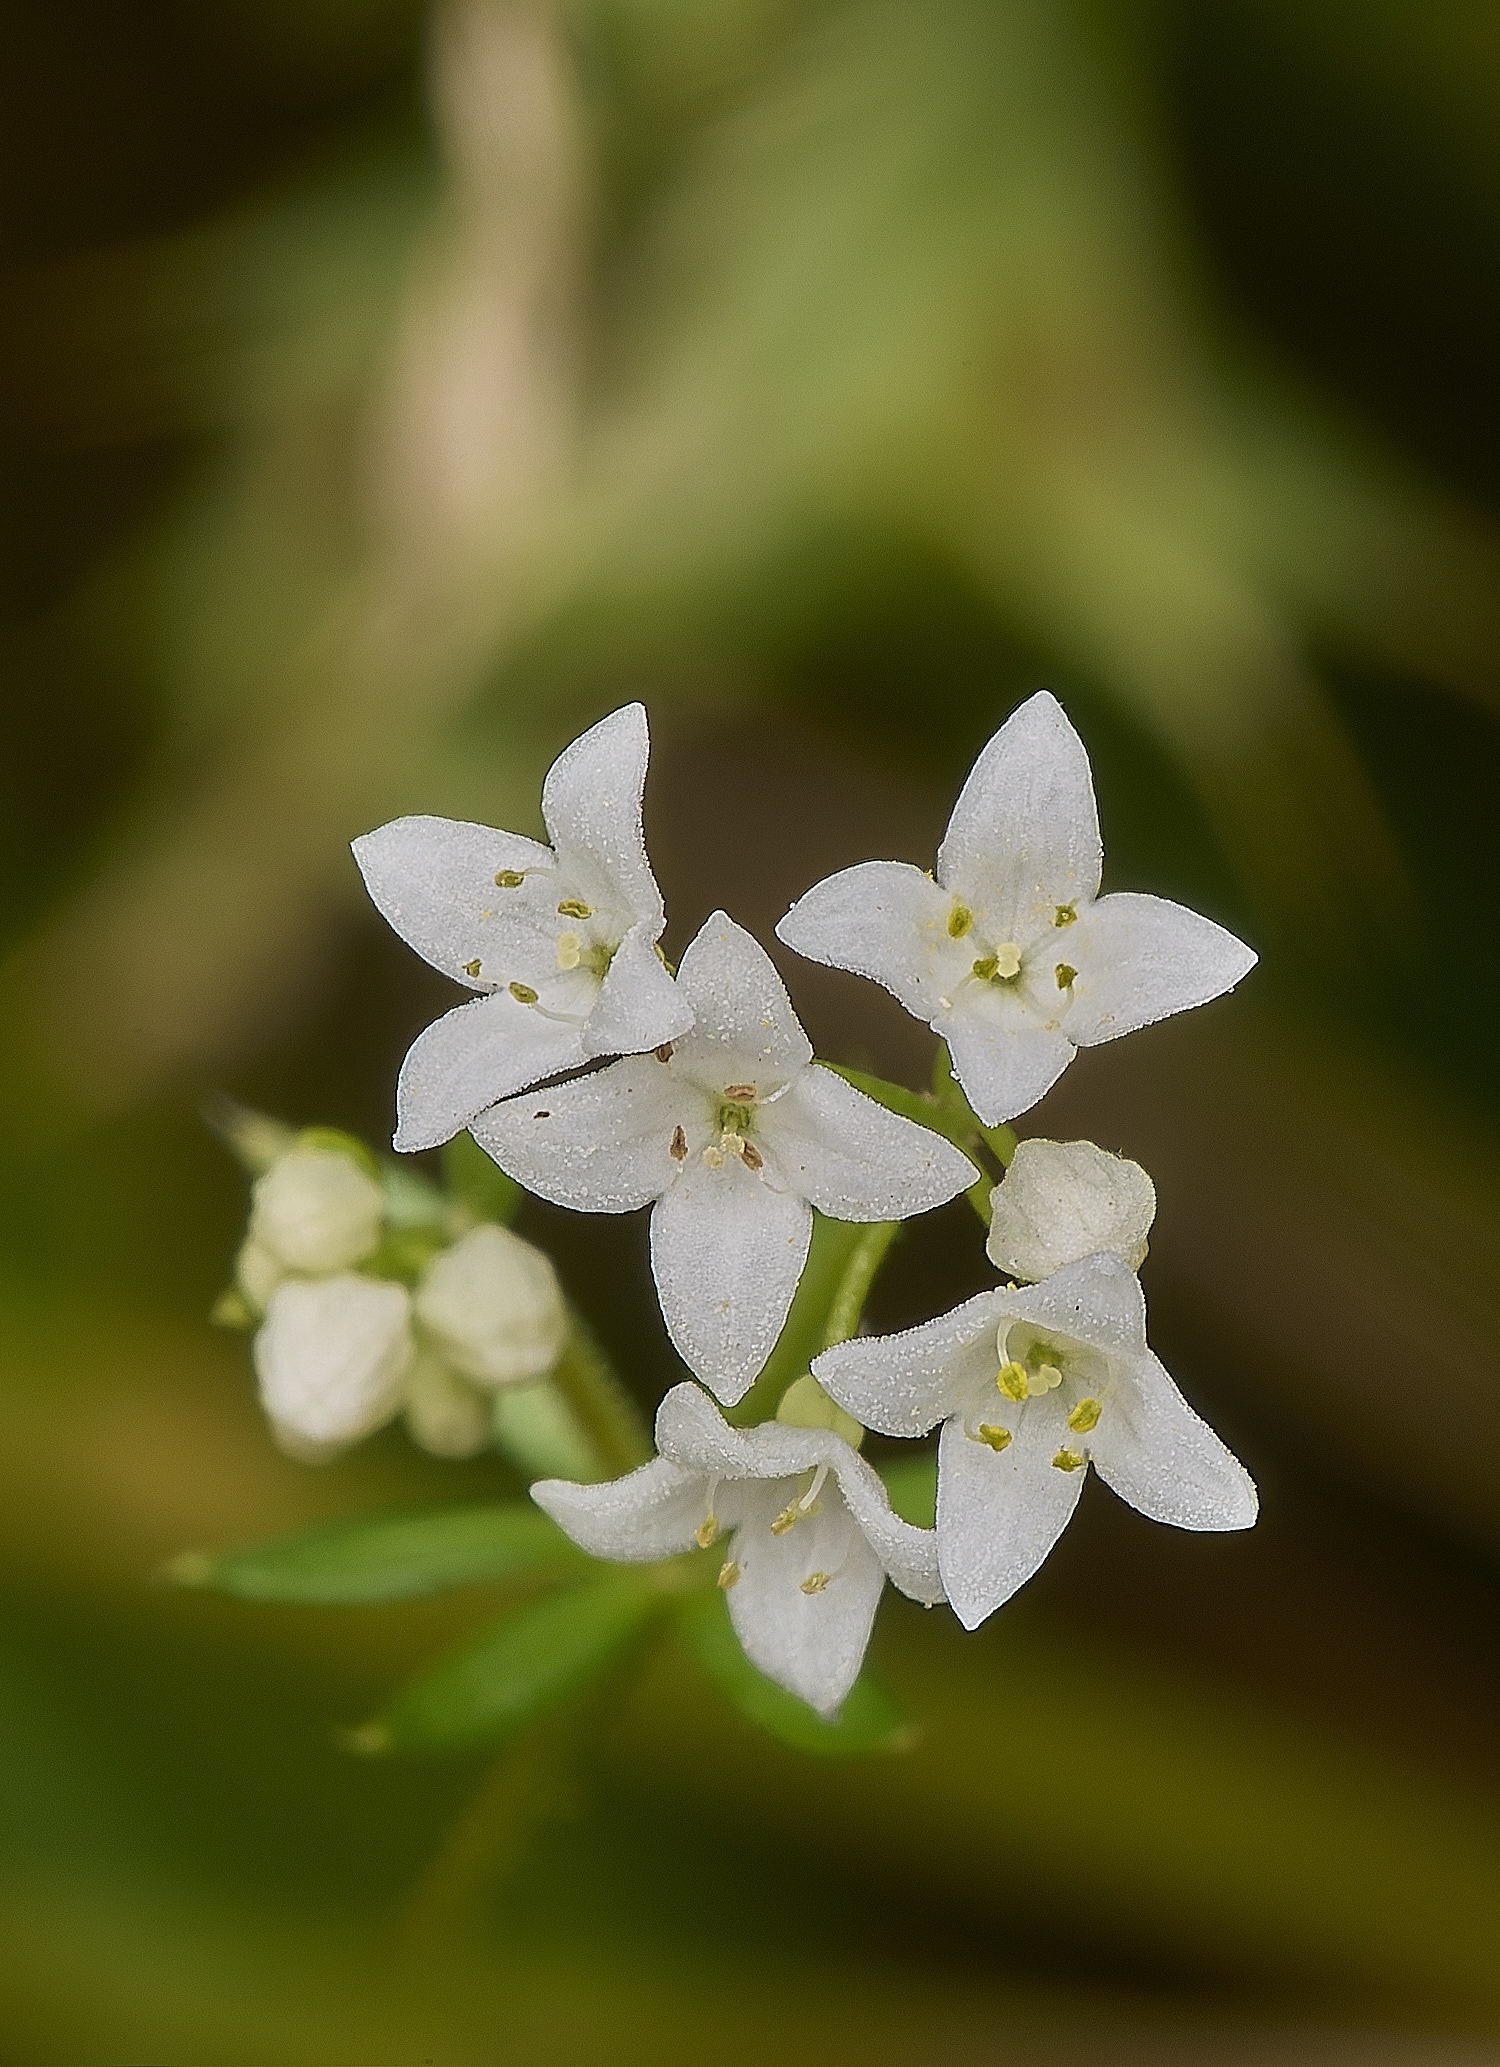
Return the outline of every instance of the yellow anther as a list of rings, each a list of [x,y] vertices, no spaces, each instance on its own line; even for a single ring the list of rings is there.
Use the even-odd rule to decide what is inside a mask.
[[[996,1378],[996,1385],[1002,1395],[1016,1402],[1023,1401],[1031,1395],[1027,1371],[1018,1361],[1011,1360],[1001,1367]]]
[[[832,1575],[821,1570],[810,1573],[800,1584],[802,1594],[811,1596],[820,1593],[826,1589],[830,1582]]]
[[[1085,1461],[1079,1453],[1069,1448],[1061,1448],[1051,1461],[1054,1468],[1067,1472],[1071,1472],[1080,1469]]]
[[[699,1525],[695,1532],[695,1539],[699,1547],[705,1549],[711,1546],[718,1538],[721,1532],[719,1521],[713,1513],[709,1513]]]
[[[969,909],[961,905],[955,905],[948,922],[948,932],[955,940],[963,937],[971,930],[973,923],[973,914]]]
[[[686,1139],[684,1131],[680,1124],[674,1128],[669,1147],[669,1152],[675,1161],[684,1161],[688,1152]]]
[[[538,992],[530,986],[514,981],[508,985],[509,992],[516,1001],[526,1005],[535,1005],[538,1001]]]
[[[977,1439],[986,1444],[997,1453],[1008,1447],[1013,1440],[1012,1431],[995,1424],[981,1424],[977,1431]]]
[[[1004,980],[1010,980],[1019,974],[1022,964],[1021,952],[1014,943],[1003,943],[996,948],[995,954],[996,974]]]
[[[593,908],[578,898],[567,898],[559,902],[557,910],[560,915],[585,921],[593,915]]]
[[[575,969],[579,966],[582,958],[582,941],[576,933],[564,932],[557,939],[557,962],[559,969],[567,971]]]
[[[741,1568],[736,1560],[730,1559],[722,1566],[717,1578],[717,1585],[727,1592],[738,1583],[741,1576]]]
[[[770,1525],[772,1534],[777,1536],[787,1533],[795,1524],[800,1517],[801,1511],[795,1498],[777,1515]]]
[[[1067,1425],[1076,1432],[1083,1434],[1090,1432],[1098,1423],[1102,1410],[1101,1403],[1095,1398],[1086,1398],[1078,1403],[1069,1415]]]
[[[525,873],[514,869],[502,869],[495,874],[494,882],[497,887],[510,888],[518,887],[525,881]]]
[[[997,963],[994,955],[973,961],[971,968],[971,973],[982,980],[989,980],[997,974]]]
[[[1058,989],[1067,989],[1072,985],[1077,976],[1077,970],[1065,963],[1059,963],[1054,970]]]
[[[763,1159],[759,1151],[750,1142],[744,1142],[740,1151],[741,1158],[747,1167],[753,1171],[759,1171],[763,1166]]]
[[[1064,927],[1075,922],[1077,917],[1076,907],[1071,903],[1056,905],[1053,924],[1057,927]]]
[[[477,979],[480,975],[482,964],[480,958],[475,958],[463,964],[465,974],[472,979]]]

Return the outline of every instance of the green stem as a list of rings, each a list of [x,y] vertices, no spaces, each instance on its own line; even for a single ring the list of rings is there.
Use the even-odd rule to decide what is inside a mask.
[[[613,1477],[632,1470],[655,1454],[650,1432],[636,1403],[620,1380],[592,1331],[576,1310],[571,1313],[569,1335],[551,1378],[570,1406],[600,1459],[601,1477]]]
[[[846,1262],[829,1308],[821,1347],[827,1348],[852,1338],[857,1330],[871,1286],[889,1248],[899,1230],[900,1222],[886,1221],[863,1226]]]

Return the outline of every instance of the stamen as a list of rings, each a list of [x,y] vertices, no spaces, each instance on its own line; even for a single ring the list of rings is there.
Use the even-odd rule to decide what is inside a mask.
[[[982,980],[992,979],[997,973],[997,959],[994,955],[973,961],[971,973]]]
[[[755,1100],[756,1088],[753,1084],[733,1084],[725,1087],[724,1095],[726,1099],[742,1102]]]
[[[771,1533],[778,1536],[787,1533],[795,1524],[800,1517],[799,1503],[794,1498],[773,1520],[770,1526]]]
[[[717,1579],[718,1586],[725,1591],[732,1589],[739,1581],[741,1576],[741,1568],[737,1560],[730,1559],[722,1566]]]
[[[1022,962],[1021,952],[1015,944],[1007,942],[999,945],[995,952],[995,973],[1004,980],[1011,980],[1020,973]]]
[[[1067,1425],[1076,1432],[1083,1434],[1090,1432],[1098,1423],[1102,1412],[1101,1404],[1096,1398],[1085,1398],[1078,1403],[1067,1418]]]
[[[705,1549],[711,1546],[719,1537],[721,1530],[717,1517],[710,1511],[695,1531],[695,1540],[699,1548]]]
[[[809,1490],[799,1503],[800,1511],[805,1514],[812,1512],[818,1496],[827,1478],[829,1467],[826,1463],[817,1467]]]
[[[997,1453],[1008,1447],[1013,1440],[1012,1431],[995,1424],[980,1424],[977,1433],[977,1439],[986,1444]]]
[[[593,916],[593,908],[578,898],[566,898],[557,905],[559,915],[585,920]]]
[[[1067,1472],[1076,1471],[1082,1467],[1085,1460],[1079,1453],[1069,1448],[1061,1448],[1051,1461],[1054,1468]]]
[[[494,882],[497,887],[510,888],[520,887],[525,879],[526,872],[512,869],[502,869],[494,875]]]
[[[480,958],[475,958],[463,964],[465,974],[472,979],[477,979],[480,975],[482,964]]]
[[[557,936],[557,962],[559,969],[568,971],[578,968],[582,959],[582,942],[579,935],[570,931]]]
[[[753,1171],[758,1171],[763,1168],[763,1158],[753,1144],[745,1142],[740,1149],[741,1158],[747,1167]]]
[[[948,931],[951,937],[956,940],[962,938],[971,930],[973,923],[973,914],[969,909],[961,905],[956,905],[951,914],[948,923]]]
[[[653,1051],[656,1059],[664,1065],[670,1061],[674,1051],[673,1045],[670,1041],[660,1045]]]
[[[999,1369],[995,1383],[1002,1395],[1016,1402],[1022,1402],[1030,1396],[1028,1375],[1023,1365],[1012,1359]]]
[[[535,989],[522,983],[513,981],[508,986],[509,992],[516,1001],[525,1005],[534,1006],[538,1003],[539,995]]]
[[[800,1584],[800,1591],[805,1595],[811,1596],[823,1592],[831,1582],[833,1575],[820,1570],[810,1573]]]
[[[674,1160],[681,1162],[685,1160],[688,1152],[684,1128],[679,1124],[674,1129],[669,1148],[669,1152]]]
[[[1055,969],[1056,982],[1059,989],[1068,989],[1076,979],[1078,971],[1065,963],[1059,963]]]

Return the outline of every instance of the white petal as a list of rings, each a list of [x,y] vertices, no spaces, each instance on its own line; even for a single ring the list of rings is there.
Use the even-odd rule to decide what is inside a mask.
[[[412,1355],[407,1291],[397,1284],[348,1273],[312,1282],[289,1280],[274,1293],[253,1350],[263,1408],[274,1424],[309,1444],[330,1447],[356,1441],[392,1417],[400,1403],[403,1375]]]
[[[1149,1354],[1134,1360],[1131,1383],[1115,1389],[1090,1440],[1095,1468],[1117,1494],[1149,1518],[1197,1531],[1239,1530],[1253,1525],[1259,1504],[1254,1483],[1229,1450],[1187,1404],[1159,1360]]]
[[[1076,967],[1072,1005],[1065,1022],[1068,1037],[1080,1045],[1097,1044],[1208,1001],[1231,989],[1255,964],[1258,956],[1226,929],[1178,904],[1144,894],[1115,892],[1083,912],[1067,933],[1068,961]]]
[[[380,1184],[348,1154],[325,1148],[297,1147],[281,1157],[253,1184],[249,1240],[270,1253],[284,1269],[318,1275],[344,1270],[364,1260],[378,1245],[384,1206]]]
[[[851,1452],[848,1461],[834,1466],[845,1501],[859,1528],[875,1552],[887,1576],[906,1596],[931,1605],[945,1598],[939,1565],[936,1531],[916,1527],[894,1513],[882,1481],[857,1453]]]
[[[763,1367],[781,1331],[806,1258],[812,1215],[803,1198],[774,1190],[736,1158],[713,1170],[697,1157],[690,1157],[675,1185],[658,1202],[651,1219],[652,1267],[668,1331],[683,1361],[727,1404],[738,1402]]]
[[[530,1488],[532,1498],[572,1540],[593,1557],[620,1562],[649,1562],[693,1548],[696,1531],[708,1513],[708,1484],[703,1475],[659,1457],[617,1480],[591,1486],[560,1479],[541,1480]]]
[[[619,709],[572,742],[550,769],[543,787],[542,814],[566,874],[583,876],[597,900],[627,910],[633,920],[643,923],[652,942],[660,936],[665,920],[661,898],[647,859],[642,822],[642,800],[649,750],[646,710],[637,702]]]
[[[448,1363],[475,1383],[489,1387],[524,1383],[553,1369],[567,1333],[567,1319],[557,1275],[550,1257],[506,1228],[483,1223],[431,1262],[413,1298],[416,1315]]]
[[[1098,1253],[1060,1268],[1039,1285],[1000,1296],[1005,1314],[1099,1349],[1108,1356],[1129,1358],[1146,1354],[1144,1296],[1134,1272],[1116,1256]]]
[[[694,1013],[693,1031],[678,1045],[677,1064],[686,1074],[717,1093],[730,1083],[753,1083],[763,1097],[811,1060],[812,1051],[773,963],[753,937],[719,910],[709,918],[683,956],[677,981]]]
[[[893,1436],[917,1437],[957,1410],[963,1399],[993,1379],[998,1368],[996,1337],[1000,1319],[1011,1310],[1012,1299],[1000,1291],[981,1294],[948,1313],[902,1333],[881,1337],[856,1338],[824,1351],[814,1360],[814,1374],[833,1399],[865,1426]]]
[[[396,932],[427,961],[458,982],[476,985],[466,966],[478,958],[486,970],[497,955],[507,917],[517,909],[504,901],[516,895],[496,887],[497,872],[543,870],[550,880],[556,864],[552,852],[534,840],[481,825],[430,816],[412,816],[394,821],[352,842],[352,851],[373,901]],[[523,925],[528,938],[535,925],[529,902]],[[536,958],[529,946],[524,956],[528,969]],[[507,968],[505,978],[526,972]]]
[[[611,962],[582,1036],[590,1056],[640,1054],[676,1039],[692,1026],[692,1006],[666,969],[656,951],[655,938],[643,924],[625,934]]]
[[[778,1177],[831,1217],[856,1222],[908,1217],[942,1204],[976,1181],[979,1173],[961,1152],[937,1133],[885,1109],[828,1070],[813,1066],[798,1073],[781,1096],[758,1116],[756,1128],[773,1154]]]
[[[547,1018],[503,992],[459,1006],[432,1024],[415,1040],[403,1063],[397,1086],[398,1125],[393,1145],[403,1153],[435,1146],[449,1139],[486,1108],[542,1078],[580,1067],[587,1059],[578,1028]]]
[[[1054,1083],[1076,1053],[1072,1041],[1061,1031],[1023,1022],[1010,1026],[998,1023],[961,992],[953,1010],[936,1021],[937,1030],[947,1042],[954,1072],[975,1112],[986,1125],[996,1125],[1031,1109]]]
[[[830,1478],[812,1512],[782,1533],[773,1533],[771,1522],[800,1491],[800,1479],[738,1484],[721,1489],[718,1508],[726,1521],[735,1523],[731,1550],[741,1574],[727,1594],[730,1617],[748,1658],[767,1676],[829,1718],[835,1716],[861,1666],[885,1578],[880,1560],[852,1517],[834,1479]],[[827,1580],[820,1588],[804,1591],[805,1582],[819,1574]]]
[[[1000,1452],[966,1434],[961,1417],[945,1422],[939,1445],[937,1529],[941,1570],[949,1601],[964,1628],[975,1629],[1035,1573],[1058,1538],[1075,1508],[1087,1470],[1060,1471],[1051,1460],[1068,1439],[1065,1415],[1054,1394],[1027,1401],[1019,1412],[1005,1402],[996,1410],[995,1422],[1015,1428],[1012,1443]]]
[[[796,902],[776,927],[777,936],[799,953],[823,963],[855,972],[882,984],[914,1015],[930,1022],[940,1013],[939,999],[968,972],[972,957],[947,931],[956,900],[926,873],[906,863],[872,862],[846,869],[820,882]]]
[[[1081,741],[1053,695],[1041,690],[1014,712],[980,754],[955,806],[938,858],[938,879],[972,908],[991,942],[1024,941],[1041,925],[1050,922],[1057,906],[1087,902],[1097,894],[1102,862],[1102,846],[1088,757]]]
[[[630,1057],[589,1075],[499,1104],[475,1120],[470,1131],[506,1172],[535,1194],[573,1210],[618,1213],[639,1209],[673,1185],[680,1167],[671,1154],[672,1135],[684,1112],[683,1089],[654,1056]],[[695,1107],[701,1100],[689,1089]]]
[[[1003,1181],[992,1194],[992,1220],[986,1251],[999,1270],[1036,1282],[1067,1264],[1098,1252],[1112,1253],[1137,1270],[1144,1258],[1156,1204],[1154,1186],[1141,1166],[1083,1141],[1064,1143],[1035,1139],[1020,1143]]]

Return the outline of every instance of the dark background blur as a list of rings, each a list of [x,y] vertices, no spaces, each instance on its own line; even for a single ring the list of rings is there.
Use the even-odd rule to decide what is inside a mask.
[[[1480,0],[1269,0],[1088,6],[1061,0],[445,0],[52,1],[3,11],[3,596],[0,1549],[0,2057],[22,2063],[683,2062],[1451,2062],[1500,2057],[1500,1419],[1494,831],[1500,682],[1500,11]],[[1041,1577],[977,1636],[888,1600],[874,1654],[921,1731],[906,1758],[823,1766],[755,1738],[666,1659],[570,1763],[538,1770],[528,1837],[495,1824],[480,1761],[383,1766],[347,1757],[334,1734],[494,1608],[490,1597],[323,1614],[172,1595],[151,1578],[173,1551],[513,1488],[499,1462],[440,1466],[392,1431],[321,1472],[281,1459],[258,1422],[245,1344],[206,1325],[239,1235],[244,1183],[195,1116],[209,1089],[382,1139],[403,1047],[448,993],[362,906],[346,840],[405,809],[533,828],[545,764],[584,723],[641,695],[655,731],[647,826],[679,949],[718,902],[760,933],[827,869],[879,854],[927,863],[971,755],[1039,681],[1061,693],[1093,752],[1113,885],[1180,896],[1255,942],[1263,964],[1233,999],[1082,1058],[1022,1131],[1092,1137],[1145,1163],[1162,1197],[1146,1278],[1157,1349],[1262,1484],[1262,1526],[1225,1540],[1154,1529],[1095,1485]],[[649,1405],[671,1376],[636,1221],[586,1222],[538,1208],[527,1214]],[[920,1082],[931,1040],[870,985],[781,958],[819,1051]],[[906,1234],[876,1300],[880,1324],[920,1319],[984,1280],[978,1230],[962,1202]]]

